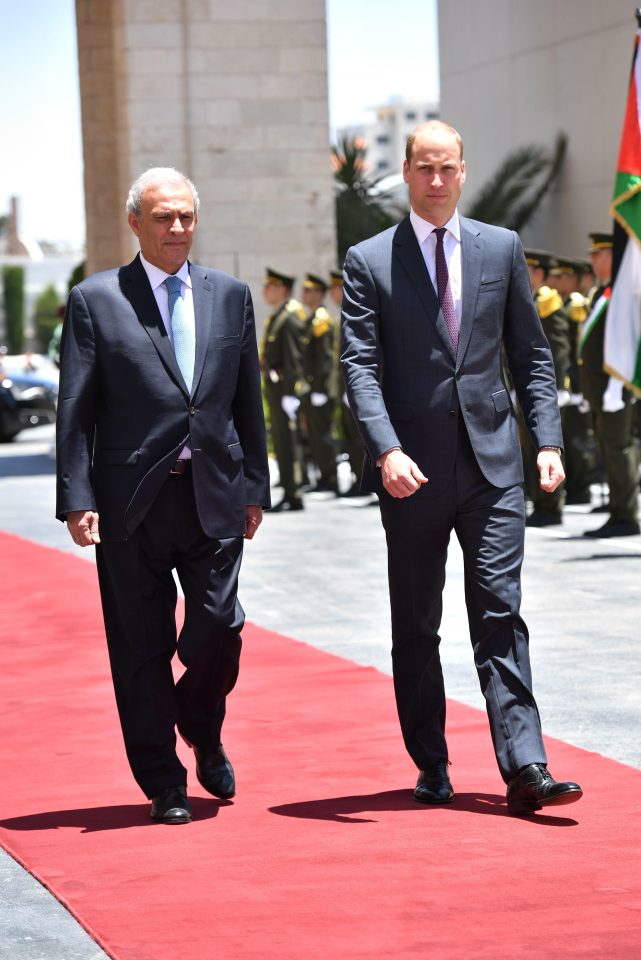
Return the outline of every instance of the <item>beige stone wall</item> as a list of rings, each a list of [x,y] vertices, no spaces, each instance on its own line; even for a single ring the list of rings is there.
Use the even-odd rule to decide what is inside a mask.
[[[465,193],[469,198],[511,149],[533,142],[552,146],[557,132],[564,131],[568,137],[568,152],[560,184],[544,206],[540,216],[523,233],[524,242],[568,255],[581,255],[585,250],[589,230],[611,229],[608,207],[612,192],[636,26],[634,5],[625,0],[500,0],[438,0],[441,85],[441,116],[458,127],[464,139],[468,170]]]
[[[123,208],[128,185],[138,173],[152,165],[175,165],[195,181],[202,204],[192,259],[230,272],[251,283],[258,315],[263,316],[261,281],[266,264],[299,277],[307,270],[324,273],[336,264],[333,188],[329,157],[325,0],[80,0],[77,7],[85,169],[89,268],[100,269],[127,261],[137,247],[127,231]]]

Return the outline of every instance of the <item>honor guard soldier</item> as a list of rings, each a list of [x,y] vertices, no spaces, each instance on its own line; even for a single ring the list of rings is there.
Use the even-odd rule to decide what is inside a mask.
[[[584,532],[584,536],[594,538],[606,538],[639,534],[638,509],[638,460],[633,438],[633,412],[632,397],[621,381],[609,376],[604,369],[604,334],[611,287],[613,234],[609,233],[595,232],[590,234],[590,255],[594,274],[598,285],[591,299],[588,315],[582,330],[580,348],[582,393],[590,405],[596,437],[602,452],[609,490],[609,516],[604,525],[596,529]]]
[[[314,490],[338,493],[337,480],[336,453],[333,426],[334,405],[336,394],[336,382],[335,343],[336,325],[323,302],[328,287],[324,279],[308,272],[303,283],[302,300],[307,313],[303,353],[303,372],[308,390],[302,400],[312,458],[319,472],[319,477]]]
[[[543,329],[551,348],[553,358],[559,406],[564,407],[570,400],[569,386],[570,353],[569,324],[560,295],[545,282],[550,271],[557,263],[548,251],[526,250],[525,255],[535,304]],[[527,491],[532,500],[534,508],[525,525],[539,527],[561,524],[564,498],[563,484],[552,493],[544,492],[539,486],[536,465],[536,453],[530,442],[524,444],[524,457]]]
[[[340,417],[343,436],[344,451],[347,455],[354,480],[343,496],[357,496],[361,495],[359,488],[364,456],[360,435],[346,397],[340,363],[340,332],[337,328],[335,362],[337,366],[337,381],[340,398]],[[340,311],[343,293],[343,276],[342,271],[331,269],[329,281],[329,297]]]
[[[561,409],[564,446],[566,504],[587,504],[591,502],[590,485],[597,477],[599,454],[591,424],[589,408],[581,393],[579,366],[579,340],[582,326],[586,319],[588,301],[579,288],[584,262],[573,258],[556,256],[556,266],[550,270],[549,285],[556,290],[562,299],[569,323],[570,363],[568,374],[569,382],[570,402]]]
[[[303,466],[298,413],[302,398],[308,391],[303,375],[302,354],[305,329],[305,313],[301,304],[291,296],[295,279],[267,267],[263,289],[264,300],[274,309],[266,320],[261,351],[261,365],[270,420],[272,441],[284,494],[282,501],[272,508],[272,513],[303,510]]]

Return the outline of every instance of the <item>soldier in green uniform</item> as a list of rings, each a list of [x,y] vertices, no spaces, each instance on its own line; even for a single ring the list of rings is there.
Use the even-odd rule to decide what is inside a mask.
[[[323,303],[327,290],[325,279],[308,272],[303,283],[302,300],[307,313],[302,363],[304,378],[309,389],[302,400],[302,407],[305,418],[312,458],[319,472],[319,477],[314,490],[338,492],[337,481],[336,448],[333,427],[334,408],[336,395],[336,375],[335,354],[336,324]]]
[[[579,366],[579,338],[582,325],[587,317],[587,299],[579,290],[580,277],[583,273],[583,262],[572,258],[556,256],[556,266],[551,268],[548,283],[562,298],[569,324],[570,362],[568,371],[570,400],[561,410],[564,445],[566,504],[587,504],[591,503],[590,484],[597,478],[598,450],[591,424],[589,408],[581,393]]]
[[[633,438],[633,412],[632,397],[619,380],[611,377],[603,368],[604,333],[610,293],[613,237],[611,233],[590,233],[590,253],[594,274],[599,285],[593,295],[588,315],[583,328],[580,347],[582,391],[591,408],[595,433],[602,452],[609,490],[609,517],[602,527],[584,532],[584,537],[605,538],[639,534],[638,509],[638,460]]]
[[[348,497],[362,495],[360,489],[360,477],[363,465],[364,453],[358,429],[355,421],[347,402],[340,365],[340,336],[336,335],[335,363],[337,374],[337,383],[340,396],[340,413],[344,450],[347,455],[354,481],[343,495]],[[343,292],[343,276],[341,271],[333,269],[330,273],[329,290],[329,296],[340,312]]]
[[[557,263],[548,251],[526,250],[525,255],[530,277],[531,286],[536,308],[552,352],[560,407],[565,406],[570,399],[569,386],[570,353],[569,324],[560,295],[545,282],[550,271]],[[527,491],[532,501],[534,509],[526,521],[527,526],[543,527],[562,523],[562,512],[565,495],[563,485],[550,494],[540,489],[538,481],[538,471],[536,467],[536,452],[527,438],[523,450]]]
[[[269,411],[271,435],[284,495],[282,501],[271,509],[271,513],[303,510],[303,468],[298,413],[302,397],[308,392],[303,375],[302,354],[305,325],[305,313],[301,304],[291,296],[295,279],[267,267],[263,289],[264,300],[274,309],[266,320],[261,349],[261,367],[263,375],[265,395]]]

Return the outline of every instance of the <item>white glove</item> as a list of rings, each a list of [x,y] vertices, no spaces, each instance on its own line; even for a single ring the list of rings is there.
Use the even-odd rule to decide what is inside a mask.
[[[610,377],[607,387],[603,395],[602,402],[602,408],[603,412],[614,413],[624,409],[625,404],[622,397],[623,382],[613,377]]]
[[[297,397],[290,395],[286,395],[282,397],[281,402],[282,409],[290,420],[295,420],[297,412],[300,406],[300,401]]]
[[[571,395],[567,389],[561,389],[557,391],[558,404],[559,408],[563,408],[571,403]]]
[[[581,407],[584,402],[585,402],[582,393],[571,393],[570,397],[570,401],[571,405],[577,407]]]
[[[328,395],[324,393],[311,391],[310,397],[311,403],[313,407],[320,407],[326,404],[328,400]]]

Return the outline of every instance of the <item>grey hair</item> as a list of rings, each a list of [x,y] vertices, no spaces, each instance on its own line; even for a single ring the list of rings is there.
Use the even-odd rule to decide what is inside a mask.
[[[191,180],[179,171],[172,167],[152,167],[138,176],[129,189],[126,204],[126,210],[128,214],[134,214],[138,219],[141,215],[142,203],[142,197],[146,189],[152,186],[181,184],[188,187],[192,195],[195,215],[198,215],[199,203],[199,198],[197,190]]]

